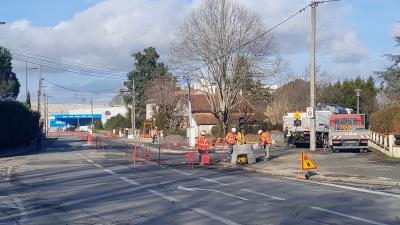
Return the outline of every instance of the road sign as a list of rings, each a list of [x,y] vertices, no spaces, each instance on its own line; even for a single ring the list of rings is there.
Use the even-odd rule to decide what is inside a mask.
[[[313,107],[307,107],[306,112],[307,119],[308,118],[313,118],[314,116],[314,112]]]
[[[301,162],[302,170],[313,170],[317,169],[317,167],[315,163],[303,152],[301,154]]]
[[[293,116],[295,120],[300,120],[301,116],[299,112],[296,111],[294,114],[294,116]]]
[[[348,132],[349,130],[350,132],[351,126],[349,124],[345,124],[343,127],[343,130]]]

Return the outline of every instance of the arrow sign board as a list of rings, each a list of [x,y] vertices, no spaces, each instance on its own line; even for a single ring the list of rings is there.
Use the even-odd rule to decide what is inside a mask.
[[[301,154],[301,162],[302,170],[313,170],[317,169],[317,167],[315,163],[303,152]]]

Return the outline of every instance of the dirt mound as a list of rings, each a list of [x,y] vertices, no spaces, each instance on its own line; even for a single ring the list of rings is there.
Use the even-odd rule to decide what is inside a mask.
[[[162,144],[175,144],[173,143],[180,144],[184,144],[185,142],[185,138],[179,135],[168,135],[170,136],[163,137],[160,141],[159,143]]]

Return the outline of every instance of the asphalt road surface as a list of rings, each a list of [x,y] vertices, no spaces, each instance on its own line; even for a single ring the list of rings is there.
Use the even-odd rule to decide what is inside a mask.
[[[224,169],[220,171],[218,166],[201,167],[197,166],[192,170],[186,165],[172,165],[160,167],[156,164],[141,162],[140,166],[132,163],[130,155],[125,152],[126,146],[119,144],[110,144],[103,150],[97,150],[83,145],[81,141],[71,138],[63,138],[50,142],[40,153],[0,159],[0,224],[177,224],[297,224],[400,224],[400,195],[348,187],[306,182],[287,178],[269,177],[236,169]]]

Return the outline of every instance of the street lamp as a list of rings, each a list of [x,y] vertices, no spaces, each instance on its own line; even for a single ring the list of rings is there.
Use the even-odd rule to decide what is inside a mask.
[[[357,100],[357,114],[359,114],[359,104],[360,92],[362,92],[362,90],[360,89],[355,89],[354,91],[356,92]]]
[[[26,101],[28,98],[28,70],[35,70],[40,68],[34,67],[28,68],[28,63],[26,60]]]

